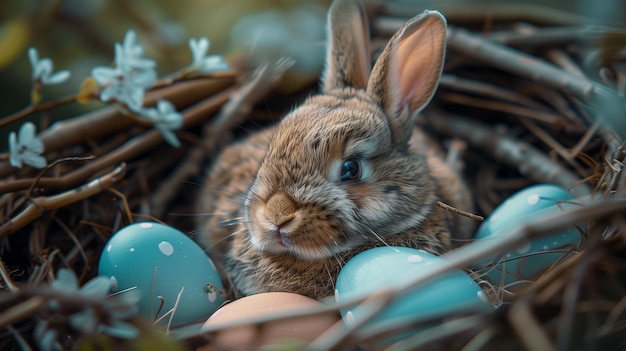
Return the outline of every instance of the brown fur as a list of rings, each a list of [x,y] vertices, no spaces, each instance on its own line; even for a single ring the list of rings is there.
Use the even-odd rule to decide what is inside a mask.
[[[351,0],[337,0],[332,6],[328,16],[330,41],[322,94],[310,98],[287,116],[275,127],[256,133],[224,150],[211,169],[199,200],[199,211],[210,214],[199,223],[199,241],[207,247],[240,292],[249,294],[272,291],[289,291],[319,299],[332,295],[336,277],[343,264],[357,253],[369,248],[385,245],[415,247],[438,254],[452,248],[451,238],[468,238],[472,229],[471,224],[435,206],[437,199],[465,210],[472,210],[471,198],[460,176],[442,160],[440,150],[420,131],[414,128],[414,115],[428,103],[434,93],[441,73],[445,44],[445,21],[439,13],[426,12],[410,20],[394,35],[370,73],[364,10]],[[363,178],[357,181],[340,181],[341,163],[348,159],[358,160]]]

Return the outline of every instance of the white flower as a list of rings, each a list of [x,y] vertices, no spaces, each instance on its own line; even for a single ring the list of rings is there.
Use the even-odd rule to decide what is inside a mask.
[[[156,63],[150,59],[143,58],[143,47],[135,43],[136,33],[130,29],[126,35],[123,44],[116,43],[115,48],[115,67],[109,67],[105,66],[95,67],[92,71],[92,75],[98,84],[103,87],[100,93],[100,101],[107,102],[113,99],[126,104],[131,110],[138,111],[142,108],[145,90],[152,86],[157,81],[157,75],[155,69]]]
[[[71,75],[69,71],[67,70],[60,71],[53,74],[54,66],[52,60],[48,58],[40,59],[36,48],[30,48],[28,52],[29,59],[32,67],[32,77],[33,81],[38,82],[44,85],[51,85],[60,84],[66,81]]]
[[[228,69],[229,65],[223,60],[222,56],[214,55],[207,56],[210,45],[209,41],[205,36],[198,39],[191,38],[189,41],[189,45],[192,53],[193,60],[191,66],[190,66],[193,70],[204,73]]]
[[[137,304],[140,298],[138,293],[128,293],[109,297],[107,296],[113,284],[111,277],[99,276],[94,278],[80,288],[74,271],[67,269],[60,269],[57,274],[57,278],[50,285],[53,292],[52,297],[48,302],[46,314],[53,315],[45,320],[40,320],[35,327],[34,336],[42,350],[61,350],[60,344],[58,340],[59,330],[65,330],[57,325],[62,321],[66,321],[72,329],[86,335],[91,335],[104,333],[116,337],[129,339],[136,338],[139,333],[138,329],[132,324],[126,321],[137,313]],[[52,324],[50,320],[57,320]]]
[[[125,70],[119,67],[95,67],[92,71],[92,75],[98,84],[103,87],[100,93],[100,101],[107,102],[113,99],[126,104],[130,109],[136,111],[140,110],[143,104],[143,99],[146,89],[150,87],[156,80],[156,73],[151,70],[133,71]]]
[[[36,128],[34,124],[30,122],[25,122],[20,128],[18,137],[15,132],[10,132],[9,137],[10,164],[15,167],[21,168],[24,163],[36,168],[42,168],[46,166],[47,162],[45,157],[39,155],[44,152],[44,146],[42,141],[36,137],[35,132]]]
[[[86,307],[81,311],[70,316],[69,321],[70,325],[75,329],[87,334],[92,333],[101,332],[120,337],[131,338],[137,336],[137,330],[134,326],[122,320],[132,317],[136,312],[136,304],[139,298],[139,294],[130,294],[116,297],[122,301],[122,305],[111,300],[106,300],[107,296],[113,285],[112,278],[105,276],[98,276],[92,279],[80,288],[77,279],[73,271],[66,269],[59,269],[56,280],[52,282],[51,288],[59,293],[69,296],[79,296],[83,298],[98,300],[103,301],[103,308],[109,316],[105,319],[107,323],[102,323],[101,316],[97,316],[93,307]],[[59,301],[52,299],[49,305],[54,309],[58,309],[59,305]]]
[[[132,30],[128,30],[122,44],[116,44],[116,65],[120,67],[127,64],[127,68],[138,70],[149,69],[154,69],[156,66],[156,61],[142,57],[144,52],[143,46],[136,44],[136,33]],[[117,60],[122,58],[124,62],[121,62]]]
[[[51,283],[51,287],[56,291],[69,294],[78,293],[86,297],[95,298],[103,298],[107,296],[113,284],[110,277],[102,276],[95,277],[84,285],[83,287],[79,288],[76,275],[70,269],[59,269],[56,280]]]
[[[152,122],[155,128],[159,129],[165,140],[167,142],[174,147],[180,147],[180,142],[173,131],[182,127],[183,123],[183,117],[174,107],[169,101],[161,99],[157,101],[157,108],[145,108],[140,111],[140,114]]]

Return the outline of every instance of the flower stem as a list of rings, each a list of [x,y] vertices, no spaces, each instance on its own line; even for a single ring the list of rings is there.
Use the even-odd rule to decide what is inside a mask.
[[[50,110],[57,107],[71,103],[76,101],[76,95],[72,95],[57,100],[41,104],[34,105],[32,104],[17,112],[13,114],[0,119],[0,128],[6,125],[26,117],[37,112],[43,111]]]

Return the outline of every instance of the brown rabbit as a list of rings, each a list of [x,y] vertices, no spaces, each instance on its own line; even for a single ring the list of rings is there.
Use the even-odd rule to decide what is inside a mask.
[[[276,126],[256,133],[224,150],[211,169],[200,198],[198,211],[212,215],[199,224],[199,241],[208,248],[211,256],[219,262],[237,290],[245,295],[274,291],[295,292],[319,299],[332,295],[339,270],[348,259],[366,249],[384,245],[408,246],[439,254],[451,248],[451,238],[467,239],[472,231],[472,225],[464,218],[445,211],[434,204],[439,200],[465,210],[472,210],[470,195],[459,175],[441,160],[441,153],[414,125],[414,116],[429,102],[437,87],[445,54],[446,20],[438,11],[426,11],[406,22],[391,39],[370,72],[369,32],[363,8],[353,1],[339,0],[333,3],[328,15],[329,44],[321,94],[310,98],[290,113]]]

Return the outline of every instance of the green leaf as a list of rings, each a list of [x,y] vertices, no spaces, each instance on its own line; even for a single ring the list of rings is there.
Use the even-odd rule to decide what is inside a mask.
[[[31,34],[28,22],[23,18],[17,18],[4,23],[0,24],[0,70],[11,63],[26,50],[26,48],[30,40]]]
[[[115,340],[111,337],[106,335],[100,334],[102,335],[94,335],[83,337],[78,340],[74,346],[74,350],[79,351],[113,351],[117,349],[114,346]]]

